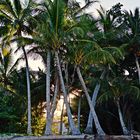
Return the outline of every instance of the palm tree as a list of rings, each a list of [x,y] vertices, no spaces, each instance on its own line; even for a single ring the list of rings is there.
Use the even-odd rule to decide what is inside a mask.
[[[14,1],[6,0],[2,0],[0,3],[0,9],[1,17],[2,15],[4,20],[5,18],[7,22],[4,23],[4,26],[9,26],[10,28],[10,36],[17,36],[18,38],[22,36],[22,32],[25,33],[30,34],[32,31],[31,26],[29,26],[29,23],[32,12],[31,5],[32,1],[28,1],[27,5],[23,6],[21,3],[21,1],[13,0]],[[20,42],[18,42],[21,48],[22,48],[26,63],[26,70],[27,86],[28,104],[28,123],[27,132],[28,134],[32,134],[31,125],[31,99],[30,86],[30,82],[29,69],[28,60],[24,46],[20,44],[22,43]]]
[[[86,95],[91,111],[92,115],[96,118],[93,118],[96,123],[95,124],[97,131],[100,135],[104,134],[104,133],[100,126],[99,122],[95,113],[93,105],[91,105],[90,97],[89,97],[87,89],[82,76],[81,74],[80,67],[81,65],[94,64],[98,64],[105,65],[111,63],[116,63],[115,58],[122,57],[122,54],[120,50],[115,47],[107,46],[103,48],[102,48],[94,41],[92,41],[88,39],[77,39],[76,43],[73,43],[73,45],[70,49],[70,53],[69,51],[71,57],[70,57],[72,62],[77,66],[77,73],[79,77],[80,81]],[[93,96],[94,103],[95,105],[95,99],[97,98],[98,92],[100,85],[97,85],[97,89],[96,92],[97,92],[96,96],[97,97]],[[84,36],[84,38],[89,38],[85,35],[82,36],[82,37]],[[104,71],[103,74],[104,76]],[[102,76],[101,77],[102,79]]]
[[[138,87],[134,86],[133,83],[131,83],[124,78],[123,80],[121,77],[117,77],[115,78],[111,81],[109,81],[109,89],[105,90],[106,92],[101,95],[98,100],[98,102],[102,102],[110,100],[114,99],[113,100],[115,103],[117,107],[118,111],[119,118],[122,130],[124,135],[129,135],[130,133],[126,126],[124,119],[124,117],[122,113],[120,103],[123,97],[124,99],[126,95],[129,95],[130,98],[138,98],[139,96],[139,91]]]
[[[73,62],[76,66],[76,71],[81,84],[85,93],[89,106],[91,110],[94,121],[97,131],[98,134],[100,135],[104,135],[105,133],[102,129],[98,119],[97,115],[93,106],[89,95],[88,92],[86,85],[83,78],[80,70],[80,66],[83,65],[90,63],[91,64],[93,59],[91,59],[91,58],[94,48],[99,48],[99,47],[95,42],[88,40],[84,40],[80,39],[79,41],[73,42],[73,46],[71,46],[71,48],[69,48],[70,59],[71,57],[70,61],[73,65]]]
[[[120,33],[120,27],[122,23],[120,20],[120,18],[122,15],[121,10],[121,6],[123,6],[119,3],[118,3],[109,10],[107,11],[101,6],[100,5],[100,10],[97,10],[99,14],[98,20],[97,21],[99,28],[96,32],[93,32],[95,40],[98,42],[103,49],[108,48],[110,48],[112,50],[111,54],[114,54],[113,56],[115,59],[115,60],[119,58],[120,56],[122,59],[122,52],[115,46],[120,46],[118,47],[122,48],[121,44],[118,43],[118,36]],[[97,97],[99,92],[100,86],[101,86],[100,83],[97,83],[94,90],[92,97],[93,106],[95,106]],[[93,119],[90,111],[88,119],[88,122],[85,131],[87,133],[93,133],[92,130]],[[108,64],[104,66],[104,69],[100,77],[100,81],[101,80],[104,78],[108,68],[110,62],[108,61],[109,62]],[[115,54],[116,53],[119,56],[115,56]],[[118,22],[119,19],[119,24]],[[106,57],[108,57],[107,55]]]
[[[55,0],[53,2],[51,0],[43,2],[43,6],[44,8],[42,13],[40,17],[40,23],[38,23],[38,26],[36,30],[37,32],[37,36],[35,35],[34,37],[37,42],[42,45],[42,50],[44,50],[48,53],[50,50],[53,56],[54,54],[56,62],[55,63],[57,67],[58,72],[57,74],[59,77],[64,98],[64,101],[66,105],[66,109],[69,120],[70,127],[72,132],[72,134],[80,134],[80,132],[75,126],[74,121],[73,121],[71,112],[67,99],[67,93],[65,88],[64,79],[63,79],[61,66],[59,52],[60,47],[64,44],[64,39],[66,38],[66,34],[72,30],[75,26],[73,26],[73,20],[68,26],[67,20],[68,20],[65,13],[65,9],[67,8],[64,2],[65,1]],[[46,123],[46,129],[45,134],[47,134],[48,129]],[[50,114],[50,110],[48,107],[48,114]],[[46,91],[48,95],[46,96],[50,96],[48,91]],[[45,80],[49,81],[48,79]],[[37,37],[41,36],[40,37],[40,38]],[[49,69],[48,67],[47,69]],[[49,129],[50,131],[50,128]]]

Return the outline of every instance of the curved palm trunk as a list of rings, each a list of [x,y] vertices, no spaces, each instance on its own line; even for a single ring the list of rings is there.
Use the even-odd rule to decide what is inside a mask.
[[[140,68],[137,56],[135,56],[135,60],[138,73],[139,83],[140,85]]]
[[[88,122],[85,130],[83,131],[87,134],[92,134],[93,132],[93,117],[91,111],[91,109],[88,117]],[[101,85],[100,83],[97,83],[94,90],[92,97],[92,103],[95,108],[96,102],[96,100],[100,89]],[[106,72],[106,68],[102,73],[100,77],[101,81],[104,77]]]
[[[85,83],[81,74],[80,69],[78,66],[77,69],[76,68],[78,76],[84,91],[89,105],[91,111],[94,121],[95,125],[98,135],[105,135],[105,133],[101,127],[100,123],[99,122],[98,118],[93,105],[87,90]]]
[[[47,63],[46,68],[47,66],[46,71],[46,110],[47,114],[46,118],[46,122],[45,135],[51,135],[52,134],[51,125],[51,116],[50,112],[51,114],[50,105],[50,68],[51,54],[50,50],[48,48],[47,57]]]
[[[125,125],[122,114],[120,106],[119,101],[117,101],[117,105],[119,117],[120,122],[123,132],[124,135],[128,135],[129,133],[129,132]]]
[[[29,68],[28,61],[25,49],[22,45],[22,49],[25,57],[26,65],[26,75],[27,85],[27,89],[28,103],[28,121],[27,119],[28,123],[27,130],[27,134],[31,135],[32,134],[31,123],[31,97],[30,84]]]
[[[66,106],[66,110],[67,112],[69,123],[71,130],[72,134],[75,135],[79,135],[80,133],[80,132],[75,126],[72,116],[71,112],[70,107],[67,100],[67,94],[66,89],[64,83],[63,76],[62,75],[62,71],[60,66],[59,55],[58,57],[58,52],[55,52],[56,61],[58,70],[59,78],[60,78],[61,86],[63,93],[64,98],[64,102]]]

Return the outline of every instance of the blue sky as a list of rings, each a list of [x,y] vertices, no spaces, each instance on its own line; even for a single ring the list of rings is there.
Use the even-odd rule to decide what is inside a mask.
[[[93,4],[93,6],[91,6],[88,10],[88,12],[92,13],[93,15],[97,15],[96,9],[99,9],[99,5],[101,4],[103,8],[107,9],[106,10],[110,8],[117,3],[121,2],[119,3],[123,4],[122,10],[123,9],[135,11],[133,10],[137,7],[139,7],[140,9],[140,0],[118,0],[120,1],[116,0],[99,0],[99,3]],[[82,6],[84,1],[84,0],[76,0],[81,3]]]

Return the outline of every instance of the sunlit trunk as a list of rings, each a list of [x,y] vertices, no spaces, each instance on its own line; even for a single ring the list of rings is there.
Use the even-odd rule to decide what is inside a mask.
[[[52,134],[51,125],[51,116],[50,112],[51,114],[50,103],[50,68],[51,54],[50,50],[48,49],[47,55],[47,59],[46,72],[46,111],[47,113],[46,118],[46,122],[45,135],[51,135]]]
[[[135,60],[138,73],[139,83],[140,85],[140,68],[138,58],[139,57],[135,56]]]
[[[98,118],[93,105],[87,90],[87,88],[84,81],[80,71],[80,69],[77,65],[77,70],[76,68],[78,76],[84,91],[89,105],[91,111],[94,121],[95,125],[98,135],[105,135],[105,133],[101,127],[100,123],[99,122]]]
[[[93,132],[93,117],[91,111],[92,110],[90,110],[88,118],[88,120],[86,128],[84,132],[87,134],[92,134]],[[95,108],[96,101],[100,88],[101,84],[99,83],[97,83],[95,87],[94,91],[92,95],[92,103]],[[101,81],[104,77],[106,72],[106,68],[102,73],[100,77],[100,79]]]
[[[22,45],[22,48],[24,55],[26,63],[26,76],[27,86],[27,90],[28,104],[28,113],[27,128],[27,134],[31,135],[32,134],[31,121],[31,98],[30,83],[29,68],[28,61],[25,49]]]
[[[123,132],[124,135],[128,135],[129,133],[129,132],[125,125],[122,114],[120,106],[119,101],[117,101],[117,105],[119,117],[120,122]]]
[[[60,123],[60,127],[59,134],[62,135],[63,134],[62,130],[63,132],[63,120],[64,108],[64,101],[63,103],[61,113]]]
[[[69,104],[68,105],[67,94],[66,89],[64,84],[64,80],[62,75],[62,71],[60,66],[59,55],[58,57],[58,52],[55,52],[55,55],[57,64],[58,72],[60,80],[62,90],[64,98],[64,102],[66,106],[66,109],[68,117],[69,123],[71,130],[72,134],[75,135],[79,135],[80,133],[80,132],[76,127],[73,120],[72,115]]]

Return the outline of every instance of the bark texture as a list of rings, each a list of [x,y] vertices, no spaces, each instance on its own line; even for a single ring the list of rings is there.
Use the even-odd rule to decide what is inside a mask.
[[[51,114],[50,103],[50,69],[51,57],[51,53],[49,49],[48,50],[47,54],[47,58],[46,73],[46,111],[47,113],[46,118],[46,122],[45,135],[51,135],[52,134],[51,125],[51,116],[50,112]]]
[[[22,48],[24,55],[26,63],[26,76],[27,86],[27,90],[28,104],[28,108],[27,106],[28,110],[28,119],[27,122],[28,120],[27,125],[28,123],[27,128],[27,134],[31,135],[32,134],[31,121],[31,98],[30,83],[29,68],[28,61],[25,49],[22,45]]]
[[[58,78],[57,76],[56,80],[54,92],[54,95],[51,108],[51,124],[53,122],[54,114],[54,113],[56,109],[57,104],[57,100],[58,88]]]

